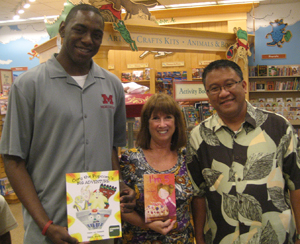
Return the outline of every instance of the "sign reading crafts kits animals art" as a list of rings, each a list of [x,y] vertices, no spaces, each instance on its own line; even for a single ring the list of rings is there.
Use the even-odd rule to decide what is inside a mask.
[[[71,236],[77,238],[79,242],[93,241],[114,238],[122,237],[121,226],[119,179],[119,171],[103,171],[101,172],[67,173],[66,176],[67,204],[68,224],[68,231]]]

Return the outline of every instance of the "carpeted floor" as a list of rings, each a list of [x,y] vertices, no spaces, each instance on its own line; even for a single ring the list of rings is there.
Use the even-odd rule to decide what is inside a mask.
[[[10,204],[9,205],[11,210],[18,223],[18,227],[12,230],[11,232],[12,244],[21,244],[23,243],[23,239],[24,231],[23,224],[22,207],[21,203],[12,203]]]

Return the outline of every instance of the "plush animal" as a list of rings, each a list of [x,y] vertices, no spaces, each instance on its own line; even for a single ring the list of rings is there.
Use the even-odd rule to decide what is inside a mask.
[[[244,64],[244,69],[247,69],[248,65],[248,56],[251,56],[250,47],[249,48],[248,37],[247,32],[243,30],[240,28],[234,28],[234,32],[235,32],[237,36],[236,41],[237,39],[237,42],[229,47],[227,53],[227,59],[231,59],[236,63],[238,63],[239,60],[243,60]]]
[[[102,192],[101,193],[98,189],[96,190],[92,193],[89,201],[91,205],[91,209],[95,209],[99,208],[100,209],[104,209],[107,204],[108,204],[108,200],[107,197],[104,196]]]
[[[266,37],[267,39],[270,35],[273,41],[266,44],[269,46],[273,46],[277,45],[278,47],[282,47],[282,45],[281,44],[285,42],[289,42],[292,36],[292,33],[288,30],[287,32],[283,32],[285,31],[285,27],[289,24],[285,23],[283,23],[283,19],[277,19],[273,22],[269,22],[272,27],[272,31],[266,35]]]

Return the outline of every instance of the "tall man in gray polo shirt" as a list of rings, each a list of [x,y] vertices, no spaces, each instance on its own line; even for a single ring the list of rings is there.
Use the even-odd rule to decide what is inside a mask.
[[[77,243],[76,239],[70,236],[66,230],[67,223],[66,204],[65,173],[75,172],[117,170],[119,169],[117,153],[115,147],[126,145],[125,105],[124,92],[120,80],[114,75],[100,67],[92,61],[92,57],[98,52],[103,36],[104,22],[98,10],[90,5],[82,4],[73,8],[66,19],[61,25],[59,31],[61,36],[64,40],[61,51],[46,62],[23,74],[12,85],[9,100],[9,104],[0,145],[0,152],[4,157],[6,173],[16,193],[24,207],[23,213],[25,230],[24,243],[28,244],[43,243]],[[130,211],[134,206],[134,191],[121,183],[121,208],[123,213]]]

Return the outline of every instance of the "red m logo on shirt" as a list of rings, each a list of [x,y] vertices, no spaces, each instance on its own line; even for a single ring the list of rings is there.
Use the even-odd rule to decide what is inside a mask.
[[[109,97],[106,96],[108,95],[102,94],[103,100],[103,104],[109,104],[107,103],[113,104],[113,99],[112,95],[109,95]]]

